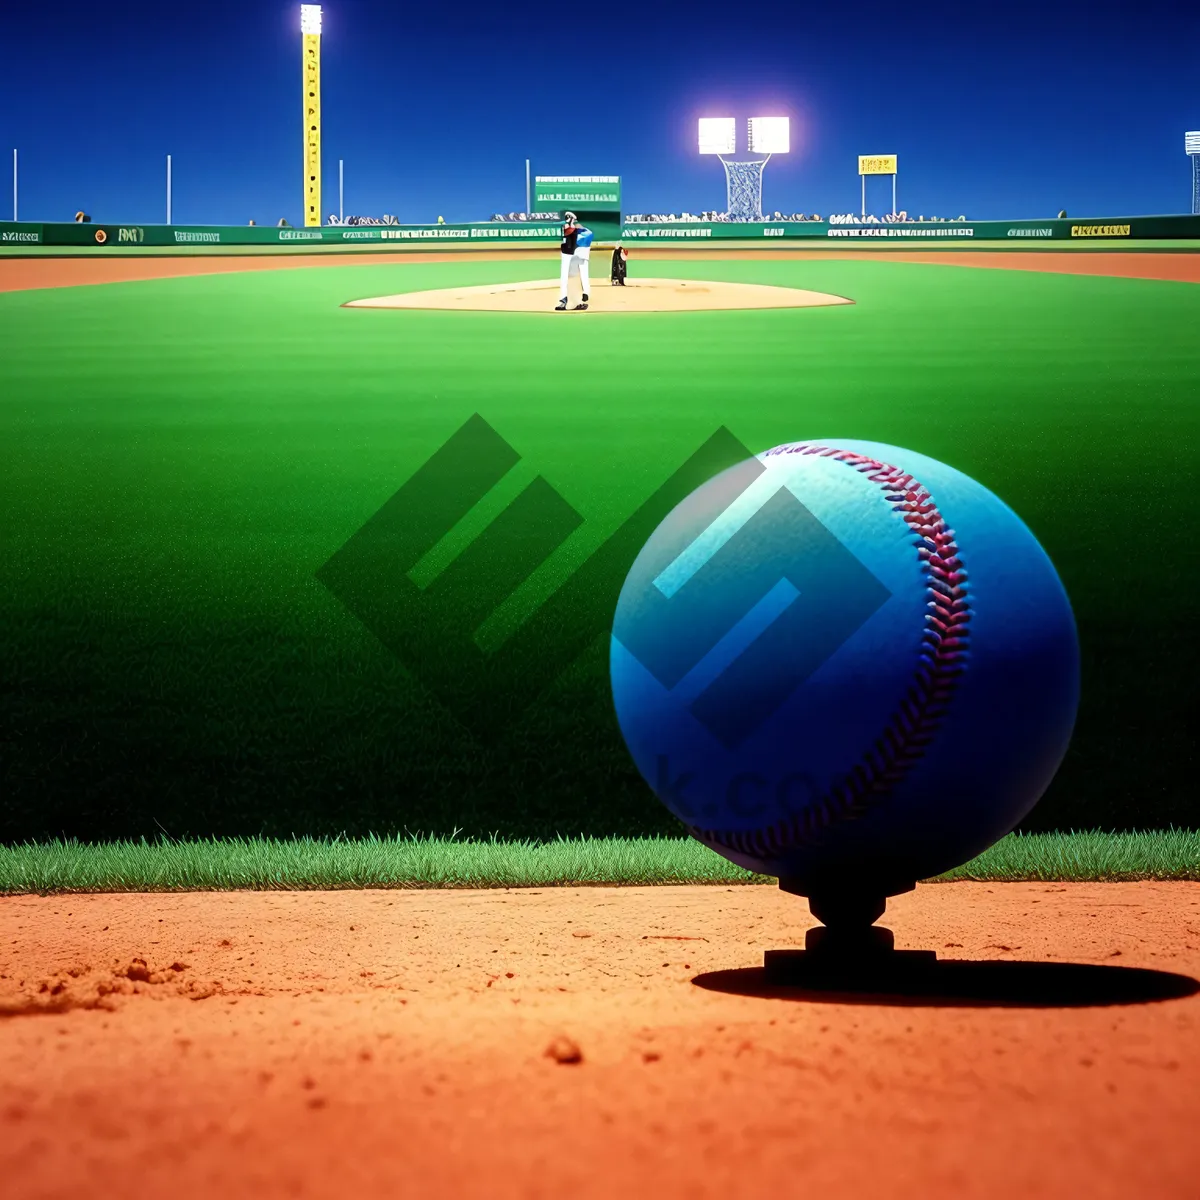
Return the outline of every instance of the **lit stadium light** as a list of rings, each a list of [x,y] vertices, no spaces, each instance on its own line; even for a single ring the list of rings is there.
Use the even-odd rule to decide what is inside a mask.
[[[699,154],[733,154],[736,149],[736,118],[700,118],[698,123],[699,147]]]
[[[788,117],[758,117],[749,119],[749,148],[751,152],[765,154],[785,154],[790,152],[790,122]]]
[[[306,35],[320,35],[322,31],[322,10],[320,5],[302,4],[300,10],[301,32]]]
[[[1200,154],[1200,130],[1193,132],[1189,132],[1185,134],[1185,152],[1189,155],[1196,155]]]

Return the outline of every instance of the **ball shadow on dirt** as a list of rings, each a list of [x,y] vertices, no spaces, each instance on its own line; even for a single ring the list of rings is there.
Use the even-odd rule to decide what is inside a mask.
[[[703,973],[693,978],[693,984],[706,990],[756,998],[828,1003],[907,1007],[1022,1007],[1026,1008],[1089,1007],[1142,1004],[1186,997],[1200,993],[1200,981],[1186,975],[1150,969],[1075,963],[943,960],[894,977],[859,975],[849,982],[845,977],[793,986],[769,981],[763,968],[742,968]]]

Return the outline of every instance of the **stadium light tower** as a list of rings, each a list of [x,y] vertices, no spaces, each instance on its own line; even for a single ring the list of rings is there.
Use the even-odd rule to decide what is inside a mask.
[[[787,117],[753,117],[747,121],[747,146],[750,153],[761,157],[744,160],[732,158],[737,152],[736,118],[700,118],[698,130],[699,153],[718,156],[725,170],[727,182],[727,213],[735,220],[755,221],[763,219],[762,204],[762,174],[772,154],[790,153],[790,123]]]
[[[1191,210],[1193,215],[1200,215],[1200,131],[1185,133],[1185,149],[1192,161],[1192,203]]]
[[[300,22],[303,39],[304,187],[304,225],[318,227],[321,223],[321,123],[320,100],[320,56],[322,21],[321,5],[301,4],[300,9]]]

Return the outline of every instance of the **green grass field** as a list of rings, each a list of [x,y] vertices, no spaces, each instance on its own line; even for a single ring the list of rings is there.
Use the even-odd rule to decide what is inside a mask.
[[[748,873],[689,838],[564,839],[543,843],[511,841],[459,841],[452,837],[326,840],[212,839],[189,842],[124,841],[90,845],[67,841],[0,847],[0,895],[76,892],[145,892],[199,890],[330,890],[354,888],[491,888],[506,887],[776,884],[776,879]],[[1014,881],[1059,881],[1200,880],[1200,831],[1175,830],[1120,834],[1014,834],[939,880]]]
[[[602,638],[497,740],[479,740],[314,578],[318,569],[472,413],[480,413],[522,457],[497,492],[497,505],[541,474],[584,522],[482,632],[496,646],[720,426],[754,449],[807,437],[853,437],[895,443],[950,462],[996,492],[1028,522],[1055,561],[1075,605],[1084,653],[1084,697],[1073,749],[1029,829],[1195,825],[1192,718],[1197,610],[1192,544],[1199,506],[1192,462],[1200,382],[1200,287],[1175,283],[845,260],[671,262],[670,275],[802,286],[853,297],[853,308],[583,318],[341,309],[344,300],[408,290],[548,276],[551,265],[523,255],[512,263],[353,265],[0,294],[0,626],[0,839],[436,833],[511,838],[672,835],[677,829],[632,771],[610,714]]]

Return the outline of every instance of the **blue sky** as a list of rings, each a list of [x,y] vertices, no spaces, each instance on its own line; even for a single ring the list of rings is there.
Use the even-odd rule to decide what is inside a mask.
[[[858,208],[858,153],[898,153],[900,206],[916,213],[985,218],[1128,215],[1187,211],[1190,192],[1183,133],[1200,125],[1200,6],[1160,2],[999,6],[981,15],[969,5],[938,2],[807,6],[776,0],[749,6],[701,1],[603,6],[477,4],[406,6],[381,0],[331,0],[324,4],[325,213],[337,210],[337,159],[346,160],[346,212],[395,215],[406,222],[470,220],[524,206],[524,161],[540,174],[620,174],[627,211],[693,211],[724,206],[721,165],[695,154],[697,116],[787,114],[793,118],[793,154],[770,162],[763,191],[766,208],[822,213]],[[82,207],[98,221],[162,221],[165,154],[174,156],[176,223],[301,220],[300,45],[297,4],[258,0],[180,6],[113,2],[101,7],[79,3],[8,6],[0,20],[0,150],[20,149],[22,218],[67,221]],[[871,208],[890,208],[889,185],[879,179]]]

